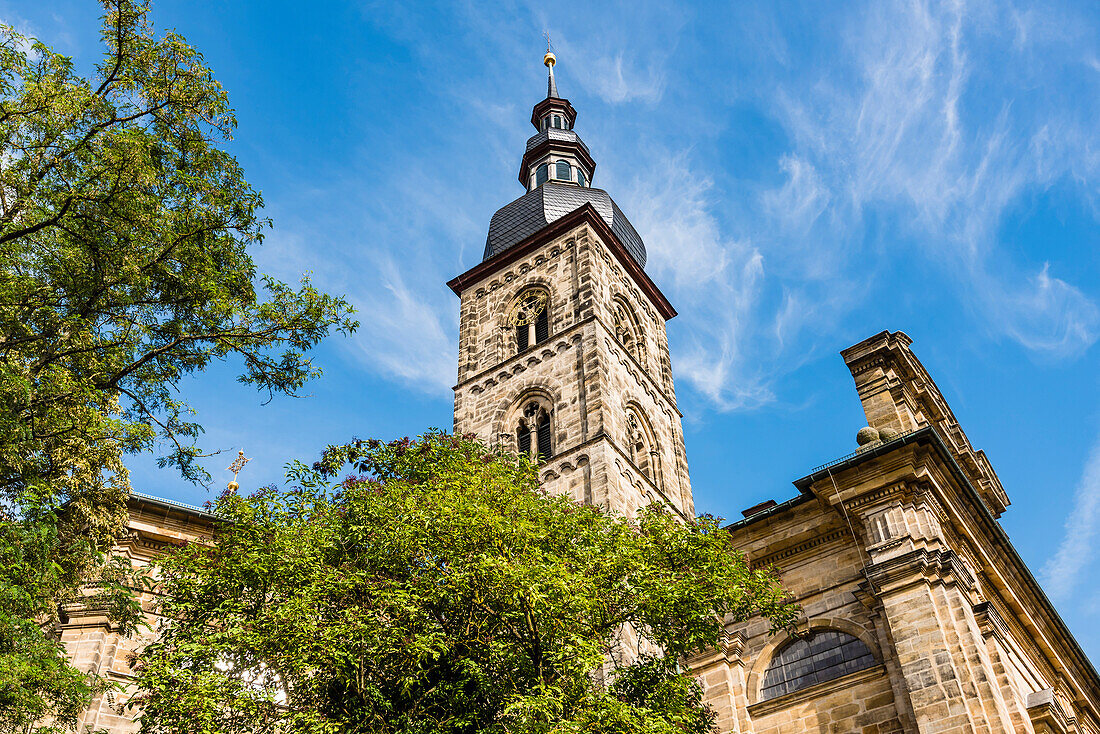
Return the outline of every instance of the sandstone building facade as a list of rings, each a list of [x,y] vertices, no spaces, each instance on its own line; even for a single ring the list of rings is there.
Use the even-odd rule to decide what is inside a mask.
[[[727,530],[754,564],[775,565],[805,613],[798,635],[769,635],[766,620],[727,624],[722,647],[685,662],[703,683],[706,701],[718,714],[719,731],[743,734],[1005,732],[1100,734],[1100,678],[996,522],[1010,501],[985,454],[973,447],[904,333],[883,332],[843,351],[869,424],[858,433],[859,449],[795,481],[795,497],[751,508]],[[592,187],[596,161],[575,131],[576,110],[557,92],[550,53],[548,91],[530,118],[536,130],[523,155],[518,178],[527,192],[498,211],[491,220],[483,261],[448,284],[460,299],[459,359],[453,428],[540,458],[543,484],[554,491],[628,515],[650,502],[664,502],[686,519],[695,515],[665,325],[676,312],[644,270],[646,254],[642,240],[607,192]],[[194,508],[136,495],[131,500],[130,532],[118,551],[146,565],[165,544],[209,535],[211,517]],[[78,666],[127,681],[126,655],[139,642],[119,639],[104,618],[73,608],[61,632]],[[84,724],[119,733],[138,730],[116,701],[102,700],[87,712]]]

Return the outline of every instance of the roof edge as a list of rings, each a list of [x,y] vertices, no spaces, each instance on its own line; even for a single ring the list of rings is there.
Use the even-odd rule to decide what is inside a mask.
[[[165,509],[176,511],[211,521],[226,522],[225,518],[206,511],[194,506],[134,491],[131,491],[127,498],[127,504],[133,501],[149,504]]]
[[[586,203],[516,244],[486,260],[447,282],[448,287],[458,296],[468,287],[493,272],[523,257],[555,237],[582,223],[590,224],[609,245],[611,250],[654,304],[666,321],[676,316],[677,312],[664,295],[615,234],[610,226],[590,203]]]

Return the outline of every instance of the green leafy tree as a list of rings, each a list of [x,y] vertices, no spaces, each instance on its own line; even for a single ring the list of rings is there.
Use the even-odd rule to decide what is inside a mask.
[[[32,713],[70,719],[100,683],[75,680],[48,635],[60,604],[72,598],[82,584],[110,586],[114,572],[104,568],[104,555],[123,526],[129,482],[123,456],[165,446],[162,464],[175,466],[189,479],[204,480],[196,442],[202,430],[178,391],[181,381],[217,360],[234,359],[244,364],[240,380],[269,394],[293,394],[319,372],[306,353],[333,329],[350,332],[356,325],[344,300],[318,292],[306,279],[297,288],[257,274],[248,250],[263,239],[262,197],[246,182],[236,160],[220,147],[236,125],[227,97],[198,52],[176,34],[154,35],[143,1],[106,1],[102,35],[107,52],[90,79],[77,74],[71,60],[7,27],[0,25],[0,543],[0,598],[0,732],[20,731]]]
[[[314,467],[291,464],[287,489],[266,488],[248,497],[226,491],[212,507],[225,520],[211,542],[179,548],[161,563],[164,627],[136,661],[143,732],[237,732],[534,733],[709,732],[713,717],[701,704],[701,688],[678,663],[686,654],[716,645],[724,619],[764,614],[778,627],[791,624],[796,612],[770,570],[750,568],[713,517],[685,524],[657,506],[632,521],[543,492],[529,460],[489,450],[475,440],[432,432],[415,441],[361,442],[330,448]],[[355,473],[337,483],[349,462]]]

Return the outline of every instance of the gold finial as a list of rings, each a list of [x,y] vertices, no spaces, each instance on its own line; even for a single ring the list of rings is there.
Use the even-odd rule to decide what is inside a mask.
[[[556,64],[556,57],[552,50],[552,45],[549,31],[543,33],[547,43],[547,50],[544,56],[544,65],[551,68]]]
[[[240,450],[237,457],[234,461],[226,470],[234,472],[234,479],[228,483],[227,488],[231,491],[236,491],[239,489],[239,485],[236,480],[239,473],[243,468],[251,459],[245,457],[243,450]]]

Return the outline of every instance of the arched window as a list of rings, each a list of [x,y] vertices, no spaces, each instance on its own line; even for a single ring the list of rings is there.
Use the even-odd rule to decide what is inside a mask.
[[[521,352],[533,345],[547,341],[549,337],[549,297],[545,291],[538,289],[532,289],[523,293],[517,301],[512,313],[511,320],[515,332],[517,352]]]
[[[525,454],[538,461],[544,461],[552,455],[551,420],[548,409],[535,400],[531,400],[524,408],[522,416],[517,427],[517,445],[519,454]]]
[[[582,169],[578,168],[577,171],[577,183],[582,187],[586,186],[586,178],[584,173]]]
[[[834,630],[820,630],[807,637],[790,642],[774,655],[764,675],[760,697],[762,701],[770,699],[871,667],[875,664],[875,659],[867,645],[854,636]]]
[[[540,186],[546,182],[548,178],[548,165],[545,162],[537,167],[536,172],[535,183],[536,187]]]
[[[567,181],[571,181],[571,172],[570,165],[565,161],[558,161],[556,165],[556,178],[560,180]]]
[[[629,305],[620,298],[616,298],[613,304],[613,311],[612,318],[614,331],[617,339],[635,358],[638,362],[644,365],[645,361],[645,347],[637,319]]]
[[[661,365],[663,382],[666,390],[671,393],[673,388],[673,380],[670,361],[667,353],[662,351],[661,356]]]
[[[627,421],[627,445],[630,458],[640,472],[656,484],[656,470],[657,456],[649,428],[633,409],[628,412]]]

